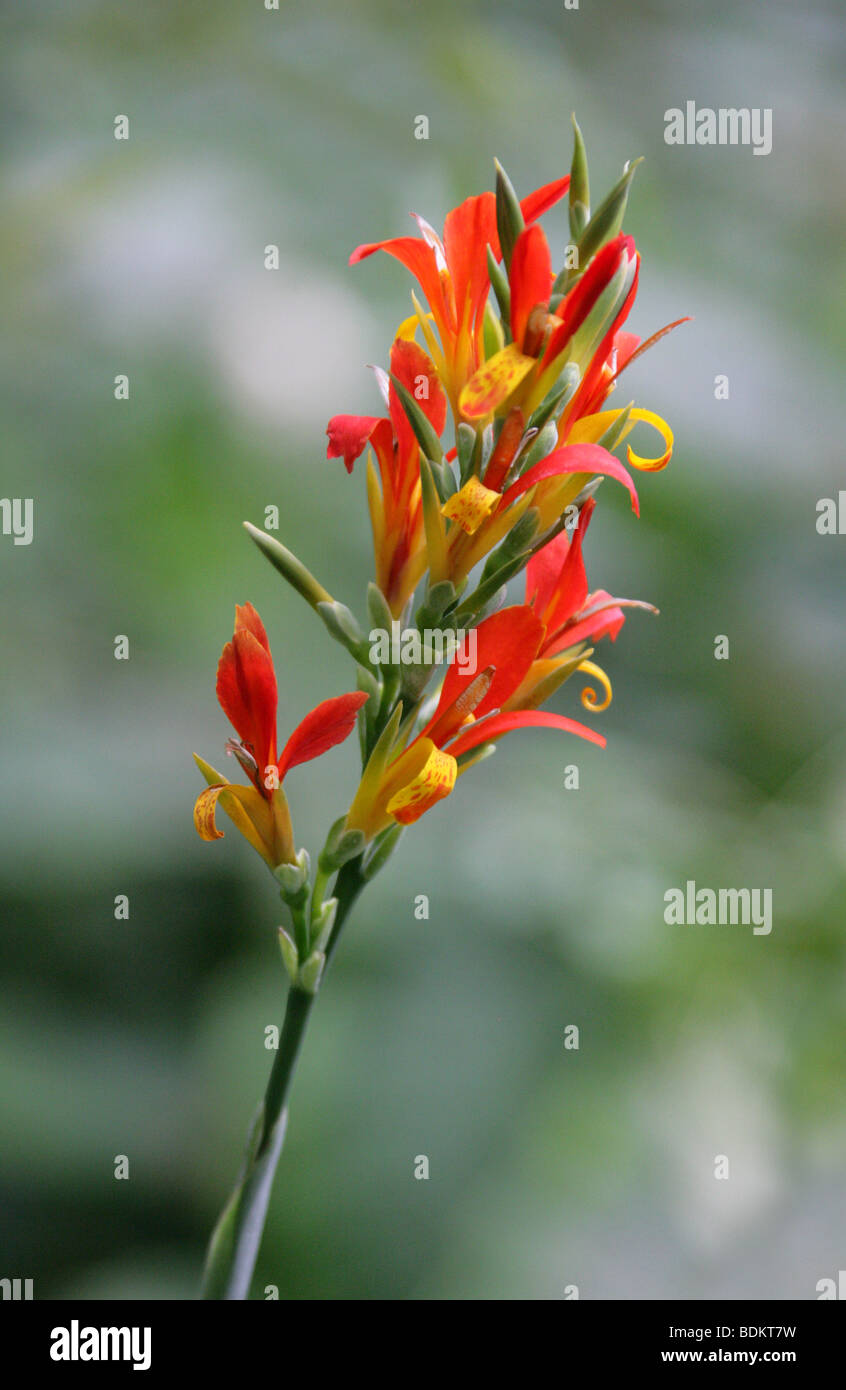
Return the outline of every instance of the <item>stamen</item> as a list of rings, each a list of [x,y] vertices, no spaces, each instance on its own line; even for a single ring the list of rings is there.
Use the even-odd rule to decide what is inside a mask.
[[[471,714],[484,698],[490,688],[496,668],[490,665],[478,675],[454,702],[452,709],[466,717]]]

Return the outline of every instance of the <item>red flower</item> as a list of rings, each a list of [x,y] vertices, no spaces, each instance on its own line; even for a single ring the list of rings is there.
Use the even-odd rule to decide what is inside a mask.
[[[365,771],[347,818],[347,828],[362,829],[369,839],[394,821],[404,825],[412,823],[452,791],[459,771],[457,757],[498,739],[515,728],[539,726],[564,730],[604,747],[603,736],[566,716],[529,709],[507,708],[531,670],[543,642],[546,629],[530,605],[516,605],[489,616],[474,631],[476,662],[470,670],[468,640],[447,668],[437,707],[418,737],[389,760],[375,754]]]
[[[487,260],[488,245],[498,261],[501,255],[497,226],[495,194],[488,192],[469,198],[446,216],[442,240],[422,218],[417,219],[423,238],[403,237],[358,246],[349,257],[353,265],[382,249],[409,268],[421,286],[440,337],[440,346],[429,329],[426,341],[456,413],[462,386],[484,360],[483,339],[484,307],[490,287]],[[534,222],[569,190],[569,175],[545,185],[521,201],[522,214],[527,225]],[[425,319],[421,325],[426,333]]]
[[[374,541],[376,581],[396,617],[424,573],[427,561],[421,495],[419,446],[392,381],[387,386],[389,417],[334,416],[328,426],[328,458],[343,457],[348,473],[368,443],[372,445],[379,467],[379,478],[368,473],[368,492]],[[431,359],[413,340],[397,337],[391,349],[391,373],[414,398],[439,437],[443,431],[446,418],[446,400]]]
[[[214,822],[218,799],[236,826],[271,867],[295,861],[291,821],[281,783],[292,767],[315,758],[346,738],[353,729],[358,710],[369,696],[357,691],[323,701],[302,720],[277,757],[277,683],[266,631],[255,608],[249,603],[236,608],[235,635],[224,647],[217,669],[217,697],[240,740],[229,740],[227,746],[249,778],[251,786],[234,785],[195,755],[198,766],[209,784],[195,802],[194,821],[201,838],[211,840],[223,837]]]
[[[533,556],[526,569],[526,603],[544,627],[535,659],[508,703],[508,709],[534,708],[547,698],[569,675],[578,670],[596,677],[604,687],[605,703],[596,703],[594,690],[584,690],[581,702],[592,711],[606,708],[611,699],[611,686],[604,671],[587,659],[591,654],[583,645],[597,642],[606,636],[615,639],[625,620],[624,607],[639,607],[656,613],[653,605],[640,601],[615,598],[602,589],[589,593],[582,551],[583,542],[595,505],[591,498],[580,508],[579,521],[571,539],[564,530]]]

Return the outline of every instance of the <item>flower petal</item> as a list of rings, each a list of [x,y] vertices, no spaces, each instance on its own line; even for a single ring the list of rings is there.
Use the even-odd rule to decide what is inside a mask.
[[[527,470],[502,496],[501,509],[505,508],[539,482],[551,477],[582,473],[607,475],[622,483],[629,492],[634,513],[639,516],[639,505],[636,491],[631,478],[622,464],[607,450],[595,444],[564,445]]]
[[[511,329],[514,342],[523,348],[527,323],[532,310],[538,303],[548,304],[551,290],[552,278],[551,258],[546,235],[540,226],[532,225],[524,229],[517,238],[512,255],[510,271],[510,285]]]
[[[244,744],[250,748],[260,769],[275,761],[277,688],[273,664],[263,627],[263,642],[249,626],[238,626],[231,641],[225,645],[218,667],[216,689],[219,703]]]
[[[379,417],[371,417],[348,415],[338,415],[329,420],[326,431],[329,441],[327,449],[327,459],[342,457],[348,473],[352,473],[354,463],[361,454],[375,428],[380,422]]]
[[[536,364],[535,358],[523,354],[516,343],[512,343],[487,360],[463,387],[459,400],[460,412],[469,420],[482,419],[498,408],[517,388]]]
[[[236,605],[236,614],[235,631],[250,631],[263,647],[269,656],[270,652],[269,642],[266,631],[258,613],[252,603],[248,602],[243,605]]]
[[[480,724],[468,726],[450,746],[450,753],[455,757],[486,742],[493,742],[507,733],[521,727],[545,727],[557,729],[574,734],[604,748],[607,740],[601,735],[571,718],[548,711],[528,710],[494,715]]]
[[[354,727],[358,711],[368,698],[366,693],[357,691],[328,699],[317,706],[302,720],[287,742],[278,761],[278,769],[280,782],[291,768],[319,756],[332,747],[346,739]]]
[[[441,278],[434,249],[421,239],[410,237],[402,237],[359,246],[350,255],[349,264],[354,265],[378,251],[383,250],[401,262],[417,279],[440,326],[448,322]]]
[[[477,477],[471,476],[458,492],[454,493],[441,508],[443,516],[455,521],[467,534],[474,534],[500,503],[500,494],[484,485]]]
[[[602,292],[614,277],[626,259],[632,259],[636,253],[634,239],[621,232],[609,242],[593,257],[584,273],[561,302],[555,312],[562,321],[560,326],[552,333],[543,356],[543,368],[547,367],[562,351],[570,338],[584,321]]]
[[[588,584],[582,554],[582,544],[596,503],[592,498],[581,507],[578,524],[571,541],[564,531],[535,555],[527,568],[527,601],[530,593],[530,586],[534,584],[534,608],[548,630],[552,631],[580,610],[588,595]],[[551,550],[550,562],[544,563],[546,552]],[[560,545],[563,537],[565,545]]]
[[[437,802],[449,795],[454,786],[457,774],[457,764],[454,757],[442,751],[433,744],[425,742],[419,746],[427,752],[426,760],[411,780],[396,791],[387,803],[386,811],[400,824],[407,825],[416,821]]]
[[[473,711],[474,718],[479,719],[492,710],[501,707],[522,681],[537,653],[544,635],[544,626],[528,605],[513,605],[489,616],[467,635],[456,657],[448,667],[436,709],[423,734],[441,745],[460,728],[466,716],[458,703],[480,672],[492,667],[493,675],[487,690]]]
[[[568,192],[570,184],[570,176],[567,175],[542,186],[521,200],[521,209],[526,223],[530,224],[542,215]]]
[[[488,192],[468,198],[447,214],[444,225],[443,243],[455,300],[457,327],[472,325],[488,291],[487,247],[496,236],[496,204],[494,194]]]
[[[203,840],[210,841],[223,837],[223,832],[216,828],[215,813],[218,801],[235,826],[272,869],[276,867],[273,849],[273,825],[271,808],[254,788],[225,783],[205,788],[197,798],[194,808],[194,823],[198,833]]]

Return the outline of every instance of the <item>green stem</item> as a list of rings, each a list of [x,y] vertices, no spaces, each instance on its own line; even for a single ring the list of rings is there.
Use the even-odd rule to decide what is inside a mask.
[[[279,1045],[263,1101],[253,1125],[240,1175],[216,1225],[210,1241],[202,1285],[202,1299],[247,1300],[263,1231],[276,1168],[283,1146],[287,1120],[287,1104],[305,1032],[315,997],[296,986],[290,987]],[[339,872],[335,890],[338,906],[333,933],[326,950],[327,962],[335,948],[344,923],[365,882],[360,871],[360,859],[348,862]]]

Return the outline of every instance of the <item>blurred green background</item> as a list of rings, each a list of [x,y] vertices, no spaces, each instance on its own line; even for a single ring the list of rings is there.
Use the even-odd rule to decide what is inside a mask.
[[[349,663],[239,530],[277,504],[281,536],[358,614],[371,565],[362,474],[325,461],[323,429],[331,413],[379,410],[372,374],[408,305],[409,276],[385,257],[348,270],[356,243],[411,230],[409,208],[439,226],[448,207],[490,184],[495,154],[523,192],[569,168],[571,109],[586,132],[595,201],[630,157],[643,154],[626,221],[643,255],[641,294],[628,326],[644,335],[685,312],[696,317],[630,371],[620,392],[668,418],[678,441],[669,471],[640,479],[642,521],[608,483],[586,547],[592,584],[658,604],[660,619],[635,612],[602,658],[614,684],[605,751],[534,731],[512,737],[406,838],[349,926],[308,1039],[253,1296],[275,1283],[282,1298],[557,1298],[710,1297],[814,1298],[816,1282],[846,1266],[844,895],[846,884],[845,537],[816,534],[816,501],[846,486],[841,435],[846,289],[846,20],[839,4],[625,3],[333,3],[111,2],[43,3],[3,15],[3,496],[35,499],[34,543],[0,537],[3,594],[0,1077],[0,1276],[34,1277],[36,1297],[194,1297],[207,1234],[235,1175],[244,1136],[271,1062],[263,1030],[280,1020],[285,986],[274,937],[280,907],[270,878],[234,830],[212,847],[193,832],[194,749],[220,766],[228,726],[214,699],[214,669],[237,603],[251,598],[265,618],[278,668],[282,735],[319,699],[351,687]],[[773,108],[773,153],[664,145],[664,109],[686,103]],[[665,926],[663,893],[690,878],[705,886],[771,887],[775,928]],[[297,839],[314,850],[355,786],[353,742],[290,780]],[[567,239],[561,208],[544,221],[559,255]],[[564,687],[554,707],[578,714],[575,686]],[[266,244],[280,245],[281,270],[264,270]],[[130,141],[113,139],[115,115],[129,115]],[[114,401],[116,374],[130,376],[130,400]],[[430,920],[414,920],[416,894],[430,895]],[[130,637],[130,660],[113,659],[115,635]],[[415,115],[429,115],[430,140],[414,140]],[[114,920],[115,895],[129,895],[130,920]],[[580,1050],[563,1048],[567,1024],[580,1026]],[[429,1182],[412,1177],[417,1154],[429,1156]],[[730,637],[730,660],[714,660],[716,635]],[[581,789],[565,790],[564,767],[576,762]],[[130,1181],[113,1178],[117,1154],[129,1157]],[[730,399],[714,399],[716,375],[729,376]],[[730,1180],[714,1180],[718,1154],[730,1158]]]

